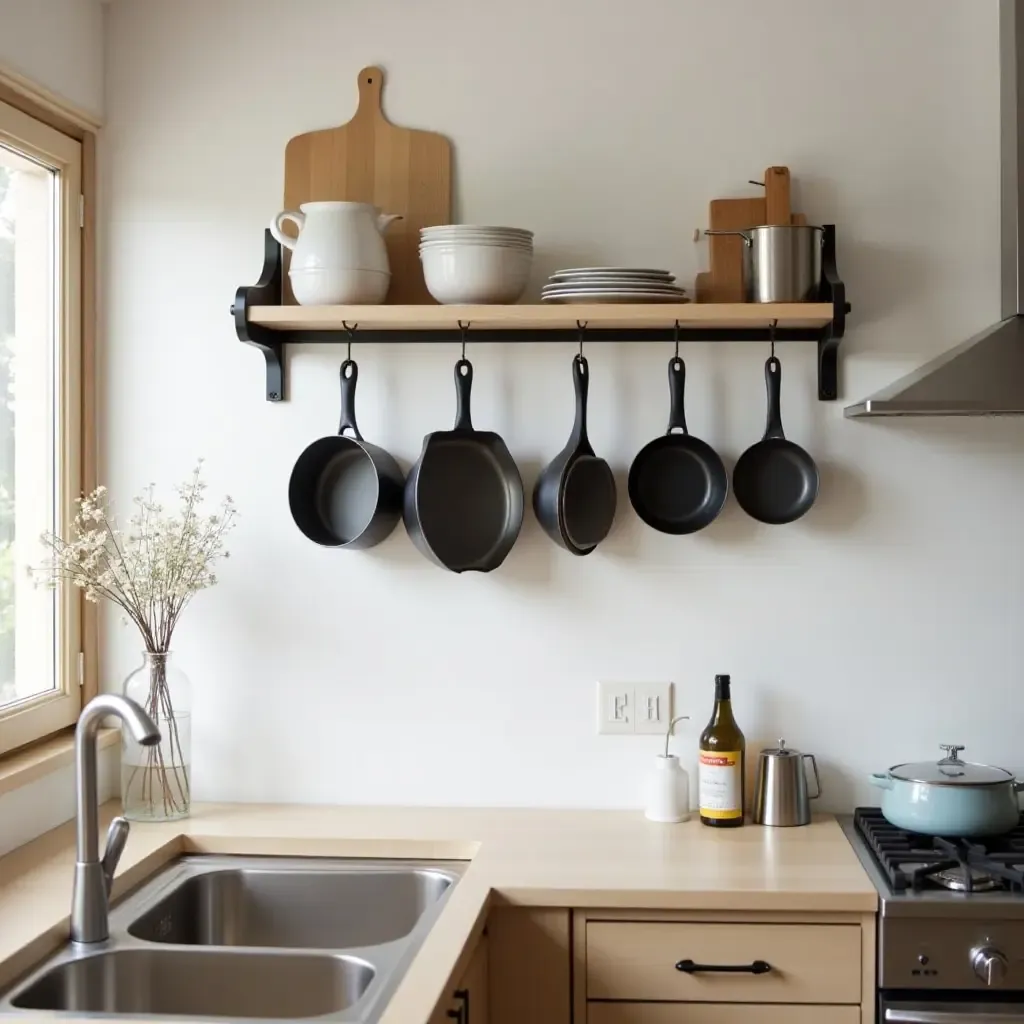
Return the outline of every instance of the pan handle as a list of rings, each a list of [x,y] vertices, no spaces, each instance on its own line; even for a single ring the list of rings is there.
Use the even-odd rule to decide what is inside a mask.
[[[357,425],[355,413],[355,397],[358,374],[358,366],[353,360],[347,359],[342,364],[340,370],[341,396],[341,414],[338,434],[344,437],[346,430],[351,430],[355,438],[361,442],[363,439]]]
[[[589,447],[587,428],[587,410],[589,386],[589,366],[586,358],[580,354],[573,358],[573,375],[576,401],[575,418],[570,444],[574,448]]]
[[[455,430],[473,431],[471,416],[471,392],[473,377],[473,366],[467,359],[463,358],[455,363],[455,377],[457,397],[457,411],[455,425]]]
[[[705,229],[704,234],[714,236],[740,236],[743,240],[744,245],[751,248],[753,244],[753,236],[748,231],[735,229]]]
[[[685,378],[685,362],[677,356],[669,360],[668,367],[668,374],[670,389],[670,414],[666,434],[680,433],[684,435],[688,433],[685,419],[684,402]]]
[[[781,403],[781,362],[773,355],[765,363],[765,376],[768,400],[767,418],[764,439],[784,439],[785,435],[783,430],[780,407]]]

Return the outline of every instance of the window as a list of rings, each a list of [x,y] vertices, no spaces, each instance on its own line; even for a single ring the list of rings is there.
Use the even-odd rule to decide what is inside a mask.
[[[80,710],[79,661],[82,610],[80,595],[69,588],[56,592],[35,588],[27,569],[45,557],[38,536],[47,529],[66,535],[75,500],[81,494],[81,208],[82,148],[79,142],[6,103],[0,102],[0,754],[74,723]]]

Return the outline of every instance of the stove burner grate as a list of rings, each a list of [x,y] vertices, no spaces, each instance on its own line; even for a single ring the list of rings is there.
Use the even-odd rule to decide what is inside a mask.
[[[919,891],[933,885],[959,889],[966,893],[986,891],[995,887],[991,880],[998,880],[998,888],[1024,894],[1024,816],[1020,825],[1007,833],[982,840],[934,837],[912,832],[892,826],[877,808],[858,808],[855,812],[856,828],[867,841],[895,892]],[[950,884],[953,879],[959,879],[959,885]]]

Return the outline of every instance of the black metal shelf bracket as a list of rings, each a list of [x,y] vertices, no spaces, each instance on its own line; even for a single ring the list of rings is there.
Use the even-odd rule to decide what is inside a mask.
[[[278,305],[282,304],[283,270],[281,247],[268,229],[264,231],[264,261],[261,275],[256,285],[239,287],[231,310],[238,339],[259,349],[263,353],[266,364],[266,400],[273,402],[283,401],[285,397],[283,356],[284,346],[290,339],[286,332],[273,331],[263,326],[249,323],[248,314],[250,307],[258,305]]]
[[[818,399],[831,402],[838,398],[838,352],[850,308],[836,266],[835,225],[824,225],[820,301],[833,304],[832,320],[822,327],[774,328],[767,319],[764,326],[734,327],[679,323],[661,328],[605,328],[586,326],[586,343],[607,341],[624,343],[723,341],[770,343],[773,333],[775,341],[816,342],[818,357]],[[281,247],[267,229],[264,236],[264,265],[257,285],[238,288],[231,310],[238,339],[262,351],[266,364],[266,400],[273,402],[285,401],[284,352],[288,344],[350,344],[356,325],[334,330],[274,330],[249,322],[250,307],[282,304],[283,269]],[[473,339],[478,343],[579,343],[579,329],[575,328],[505,328],[476,331]],[[366,330],[365,341],[381,344],[398,343],[461,343],[466,335],[462,325],[449,328]]]

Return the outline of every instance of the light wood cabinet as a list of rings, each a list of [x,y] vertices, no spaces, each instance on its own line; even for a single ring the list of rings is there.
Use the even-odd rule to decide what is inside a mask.
[[[855,925],[641,922],[589,922],[586,939],[587,999],[618,1000],[667,1000],[692,1002],[857,1004],[861,999],[860,929]],[[713,968],[723,966],[737,967],[760,964],[764,973],[717,972]],[[687,973],[676,966],[688,960],[709,970]]]
[[[575,910],[573,917],[573,1024],[875,1024],[875,915],[801,912]],[[714,967],[751,967],[755,970],[721,971]]]
[[[431,1024],[490,1024],[489,963],[489,942],[486,933],[481,938],[462,976],[432,1017]]]
[[[590,1004],[587,1019],[589,1024],[861,1024],[860,1007],[852,1006],[809,1006],[776,1005],[770,1006],[718,1004],[660,1003],[596,1003]]]
[[[571,911],[563,908],[496,907],[488,917],[491,1011],[490,1024],[569,1024],[571,1017]]]

